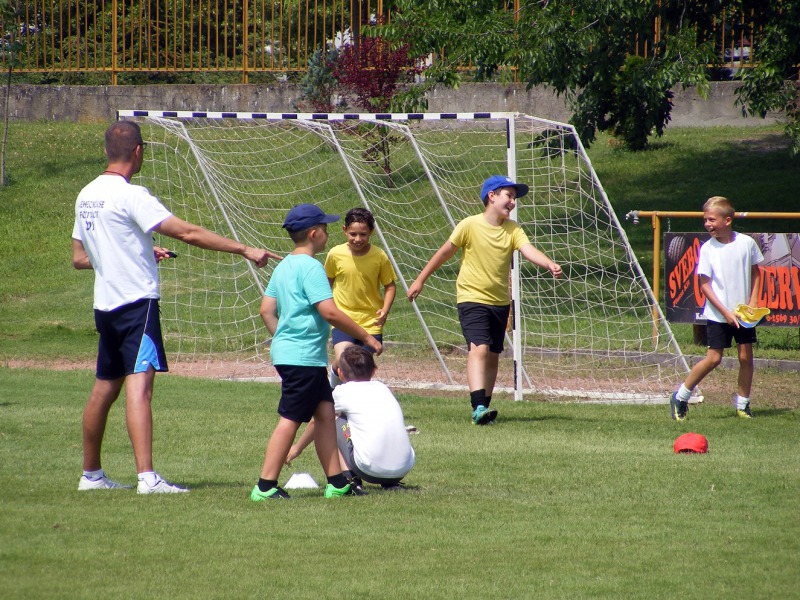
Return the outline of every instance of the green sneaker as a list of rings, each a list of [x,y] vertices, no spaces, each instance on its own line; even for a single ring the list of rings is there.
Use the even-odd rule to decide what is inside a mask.
[[[259,502],[269,500],[290,499],[290,495],[278,485],[265,492],[260,491],[257,484],[251,492],[250,499],[255,502]]]
[[[497,411],[488,408],[482,405],[478,405],[472,413],[472,420],[475,425],[485,425],[494,421],[497,416]]]
[[[751,412],[749,402],[745,407],[744,409],[737,409],[737,416],[738,418],[747,419],[752,419],[752,414]]]
[[[349,496],[364,496],[368,494],[363,489],[359,489],[348,484],[341,488],[337,488],[328,482],[325,489],[324,494],[324,498],[331,498]]]

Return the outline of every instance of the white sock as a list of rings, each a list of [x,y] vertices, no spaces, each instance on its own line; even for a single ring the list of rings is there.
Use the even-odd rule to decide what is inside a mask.
[[[680,401],[684,402],[688,402],[691,396],[692,391],[688,389],[682,384],[676,393],[676,398]]]
[[[106,476],[102,468],[98,470],[90,471],[84,470],[82,475],[91,480],[97,480]]]
[[[138,481],[146,481],[147,485],[151,487],[155,486],[158,478],[157,474],[154,471],[144,472],[138,474]]]
[[[737,410],[744,410],[748,405],[750,400],[749,397],[742,397],[736,393],[735,400]]]

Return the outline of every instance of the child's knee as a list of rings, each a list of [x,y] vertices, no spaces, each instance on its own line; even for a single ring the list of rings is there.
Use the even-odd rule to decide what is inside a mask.
[[[477,356],[487,356],[489,353],[489,345],[483,344],[478,345],[471,341],[469,348],[468,353]]]
[[[722,362],[722,357],[723,359],[722,353],[713,352],[709,352],[706,357],[705,360],[708,366],[713,369],[719,366]]]

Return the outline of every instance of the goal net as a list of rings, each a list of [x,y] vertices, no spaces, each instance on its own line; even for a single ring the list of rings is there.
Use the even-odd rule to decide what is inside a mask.
[[[516,255],[509,284],[513,294],[512,313],[497,386],[515,391],[577,398],[628,401],[663,401],[689,370],[685,361],[581,143],[570,125],[513,113],[425,114],[300,114],[120,111],[119,118],[137,120],[148,143],[146,162],[135,182],[145,186],[179,217],[250,245],[288,254],[293,246],[281,225],[288,209],[299,203],[313,202],[329,213],[341,214],[358,205],[370,209],[377,219],[373,242],[387,251],[398,275],[398,294],[384,331],[385,353],[379,360],[379,376],[396,385],[465,386],[466,349],[457,318],[455,289],[460,253],[431,276],[416,303],[407,302],[404,292],[461,219],[484,210],[479,196],[482,182],[492,174],[506,174],[530,186],[530,194],[518,200],[515,217],[536,247],[562,265],[565,274],[559,280]],[[180,246],[177,259],[161,262],[162,324],[172,364],[199,364],[220,374],[269,373],[268,333],[258,314],[262,294],[275,263],[259,271],[240,257]],[[336,223],[330,227],[329,248],[346,240]],[[175,248],[173,240],[159,240],[161,244]]]

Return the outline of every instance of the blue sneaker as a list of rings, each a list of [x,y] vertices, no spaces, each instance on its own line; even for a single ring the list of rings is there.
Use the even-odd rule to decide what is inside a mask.
[[[475,425],[485,425],[495,420],[497,416],[497,411],[486,407],[482,405],[478,405],[472,413],[472,420]]]
[[[679,421],[684,421],[688,412],[688,402],[684,401],[679,401],[677,398],[677,391],[670,396],[670,407],[672,419]]]

